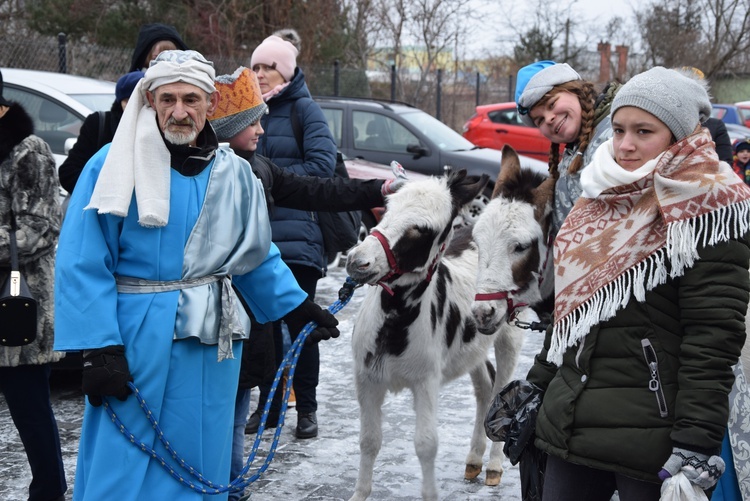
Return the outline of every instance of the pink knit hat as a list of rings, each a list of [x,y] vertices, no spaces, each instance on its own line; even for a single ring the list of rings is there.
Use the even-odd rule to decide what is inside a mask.
[[[250,67],[254,70],[257,64],[264,64],[278,71],[286,81],[290,81],[293,77],[296,66],[296,59],[298,51],[293,44],[277,36],[273,35],[267,38],[256,48],[251,57]]]

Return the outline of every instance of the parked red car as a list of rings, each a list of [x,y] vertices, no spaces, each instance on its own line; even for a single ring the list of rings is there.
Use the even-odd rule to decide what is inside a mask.
[[[514,102],[506,102],[493,104],[477,106],[476,112],[463,126],[463,136],[477,146],[501,150],[506,143],[512,146],[519,154],[528,156],[547,163],[549,157],[550,141],[544,137],[537,128],[525,125],[521,120]]]

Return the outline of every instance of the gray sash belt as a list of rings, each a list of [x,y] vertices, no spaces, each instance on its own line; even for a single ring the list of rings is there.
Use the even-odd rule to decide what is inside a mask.
[[[226,275],[207,275],[209,276],[169,281],[157,281],[131,277],[119,276],[115,277],[118,292],[123,293],[135,294],[167,292],[192,288],[217,282],[221,282],[221,317],[218,340],[219,361],[229,358],[234,358],[232,351],[232,333],[238,325],[234,314],[235,308],[235,295],[231,285],[231,278]]]
[[[226,276],[209,275],[209,276],[187,279],[167,281],[156,281],[131,277],[117,276],[116,280],[118,292],[125,293],[152,293],[167,292],[195,287],[221,281]]]

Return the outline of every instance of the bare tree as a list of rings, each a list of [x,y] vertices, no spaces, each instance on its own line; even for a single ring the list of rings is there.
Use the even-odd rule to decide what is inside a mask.
[[[374,42],[370,57],[385,71],[393,64],[398,69],[398,96],[420,107],[434,91],[434,86],[431,81],[435,76],[437,69],[451,69],[455,67],[457,54],[461,47],[460,41],[466,38],[469,22],[473,15],[470,8],[470,0],[375,0],[375,16],[379,29],[373,31]],[[417,72],[408,74],[400,70],[407,67],[415,68]]]
[[[344,49],[344,59],[360,68],[366,68],[369,54],[370,54],[380,25],[377,21],[376,2],[372,0],[344,0],[342,7],[346,22],[345,28],[346,42]]]
[[[24,4],[23,0],[0,0],[0,35],[5,36],[21,36],[27,33],[24,12]]]
[[[649,63],[653,65],[662,65],[670,67],[689,66],[700,68],[708,79],[718,74],[747,71],[747,53],[750,48],[750,3],[746,0],[665,0],[657,0],[641,9],[636,14]]]
[[[535,4],[527,6],[530,15],[526,16],[530,22],[510,26],[515,32],[516,41],[513,47],[513,54],[516,64],[520,67],[538,60],[551,59],[560,62],[566,62],[577,68],[581,65],[581,57],[591,43],[594,31],[582,21],[575,21],[582,18],[576,7],[576,0],[572,0],[560,4],[550,3],[545,0],[536,0]]]

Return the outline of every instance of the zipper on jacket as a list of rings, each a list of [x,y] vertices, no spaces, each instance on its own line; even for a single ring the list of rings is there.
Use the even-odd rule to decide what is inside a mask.
[[[649,390],[653,392],[655,395],[659,409],[660,415],[663,418],[668,416],[668,411],[659,375],[657,355],[651,343],[648,339],[642,339],[641,342],[644,354],[650,373],[651,377],[648,384]]]

